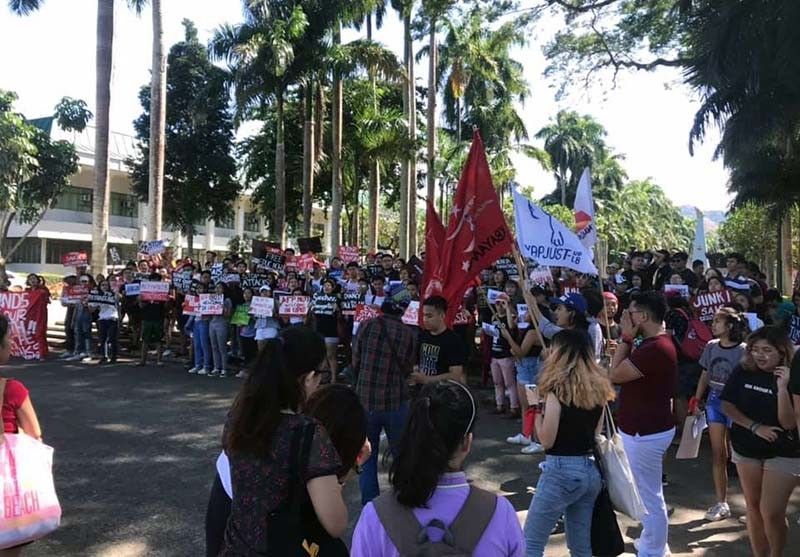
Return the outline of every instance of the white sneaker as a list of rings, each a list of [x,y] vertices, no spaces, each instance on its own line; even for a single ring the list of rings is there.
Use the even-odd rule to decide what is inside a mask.
[[[82,364],[83,363],[90,363],[94,360],[93,359],[91,356],[87,355],[80,360]]]
[[[527,446],[521,449],[521,453],[524,454],[530,455],[543,453],[545,451],[544,447],[540,444],[536,442],[532,442]]]
[[[210,374],[210,371],[205,369],[206,368],[202,368],[196,373],[199,375],[206,375]]]
[[[66,359],[66,361],[71,362],[73,362],[81,360],[84,356],[83,354],[73,354],[72,356]]]
[[[247,373],[243,370],[236,374],[236,378],[238,378],[243,379],[247,377]]]
[[[670,557],[671,555],[671,551],[668,545],[665,548],[664,557]],[[637,552],[639,551],[639,540],[638,538],[634,540],[633,544]]]
[[[228,376],[228,372],[227,371],[223,369],[224,370],[220,370],[219,375],[220,378],[224,378]]]
[[[525,436],[521,433],[518,433],[517,435],[509,437],[506,440],[507,443],[514,445],[521,445],[526,446],[531,443],[531,439]]]
[[[189,374],[197,374],[202,368],[201,368],[197,366],[190,368],[188,371]]]
[[[219,370],[218,369],[214,369],[210,371],[206,374],[210,377],[214,377],[218,375],[219,374]]]
[[[719,502],[713,506],[709,509],[705,515],[705,520],[711,522],[715,522],[723,520],[728,518],[731,516],[731,512],[729,506],[726,502]]]
[[[172,352],[169,348],[162,353],[162,356],[166,357],[167,356],[171,356],[172,354]]]

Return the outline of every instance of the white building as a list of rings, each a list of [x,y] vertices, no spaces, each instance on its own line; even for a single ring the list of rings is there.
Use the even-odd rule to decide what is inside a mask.
[[[91,258],[92,208],[94,181],[94,150],[95,128],[90,126],[80,133],[63,131],[52,118],[43,118],[32,122],[49,133],[54,140],[66,140],[74,143],[79,159],[79,172],[70,179],[71,184],[57,200],[54,208],[47,211],[42,220],[9,260],[8,270],[20,273],[64,273],[61,258],[63,254],[74,251],[85,251]],[[111,188],[109,246],[117,249],[123,261],[136,258],[138,243],[147,237],[147,204],[141,202],[133,192],[125,160],[136,155],[135,138],[129,135],[111,132],[109,143],[110,156],[109,171]],[[234,203],[234,217],[222,222],[206,221],[195,226],[194,247],[196,258],[206,249],[223,253],[227,251],[228,242],[235,236],[253,237],[266,235],[264,218],[257,215],[248,195],[243,195]],[[176,247],[176,256],[181,257],[187,245],[180,232],[165,227],[163,239]],[[7,246],[11,246],[28,230],[29,225],[13,222],[9,230]],[[313,223],[314,233],[324,230],[324,220]],[[315,211],[315,221],[322,218],[322,211]]]

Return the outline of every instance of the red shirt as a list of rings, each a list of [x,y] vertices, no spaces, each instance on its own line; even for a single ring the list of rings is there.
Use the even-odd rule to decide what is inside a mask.
[[[676,393],[677,381],[677,353],[674,343],[668,334],[662,334],[644,340],[640,346],[633,351],[629,358],[630,362],[642,373],[642,378],[622,384],[620,394],[618,416],[619,428],[628,435],[649,435],[667,431],[675,426],[671,402]]]
[[[17,416],[17,411],[29,396],[28,391],[22,383],[13,379],[7,379],[2,404],[2,419],[5,433],[18,433]]]

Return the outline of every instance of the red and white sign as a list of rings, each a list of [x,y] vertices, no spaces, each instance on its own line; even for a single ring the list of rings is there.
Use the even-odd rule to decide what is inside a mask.
[[[472,314],[462,307],[456,314],[454,319],[453,326],[460,325],[470,325],[472,322]]]
[[[169,300],[169,289],[170,285],[168,282],[158,281],[143,281],[140,285],[140,294],[142,301],[165,302]]]
[[[61,259],[61,262],[64,267],[75,267],[84,266],[88,265],[88,257],[86,252],[69,252],[63,255]]]
[[[697,318],[704,322],[710,323],[718,309],[732,302],[732,297],[729,291],[725,290],[719,292],[707,293],[696,296],[692,302],[693,309]]]
[[[221,294],[200,294],[199,307],[199,311],[201,316],[214,315],[222,315],[223,311],[224,296]]]
[[[339,246],[339,257],[344,264],[347,264],[351,262],[356,262],[357,264],[360,260],[360,249],[356,246]]]
[[[297,266],[298,270],[302,272],[309,271],[313,271],[316,263],[316,260],[313,254],[309,253],[306,253],[297,258]]]
[[[274,315],[274,304],[275,300],[272,298],[259,296],[252,298],[250,303],[249,314],[259,317],[270,317]]]
[[[298,261],[296,256],[286,256],[285,261],[285,272],[296,272],[298,269]]]
[[[64,286],[62,289],[61,299],[64,304],[71,305],[79,303],[87,299],[88,298],[89,290],[88,285],[80,285],[68,286]]]
[[[419,313],[420,301],[411,301],[408,306],[402,317],[402,322],[407,325],[415,326],[419,326]]]
[[[8,317],[11,327],[11,355],[15,357],[21,357],[27,360],[44,359],[48,351],[46,335],[47,325],[47,308],[48,298],[47,291],[38,289],[30,291],[16,293],[12,292],[0,292],[0,312]]]
[[[310,298],[305,296],[285,296],[280,298],[279,311],[279,315],[289,317],[304,317],[308,314],[309,308]]]
[[[189,316],[200,316],[199,305],[199,297],[191,295],[186,295],[182,306],[182,310],[184,315]]]
[[[380,316],[382,312],[379,307],[363,304],[357,304],[355,312],[353,326],[353,334],[356,334],[361,323]]]

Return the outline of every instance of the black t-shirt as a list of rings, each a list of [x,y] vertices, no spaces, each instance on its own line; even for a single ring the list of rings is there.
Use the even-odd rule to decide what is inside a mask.
[[[789,390],[792,395],[796,395],[800,396],[800,351],[796,352],[791,365],[790,375]]]
[[[750,419],[766,426],[780,427],[778,416],[777,380],[773,374],[759,371],[748,371],[738,365],[728,380],[720,398],[732,404]],[[746,428],[734,423],[731,429],[731,439],[734,450],[744,457],[760,459],[779,457],[800,458],[800,443],[797,436],[797,430],[782,431],[775,442],[771,443],[752,433]]]
[[[141,307],[141,316],[143,321],[149,321],[158,322],[163,320],[165,315],[165,302],[144,302]]]
[[[590,410],[582,409],[574,406],[561,404],[561,410],[556,439],[552,447],[545,452],[549,455],[568,456],[579,456],[592,454],[595,443],[595,431],[603,410],[603,406],[599,406]]]
[[[427,331],[421,331],[419,339],[419,370],[423,375],[432,376],[448,373],[451,366],[466,365],[466,350],[463,340],[453,331],[449,329],[438,335],[434,335]]]
[[[500,359],[512,357],[512,354],[510,349],[510,345],[506,339],[498,329],[498,336],[492,338],[491,355],[493,359]],[[498,318],[503,325],[507,327],[507,320],[503,318]]]

